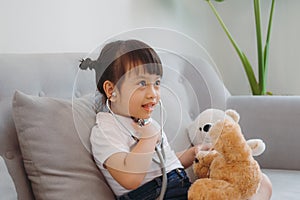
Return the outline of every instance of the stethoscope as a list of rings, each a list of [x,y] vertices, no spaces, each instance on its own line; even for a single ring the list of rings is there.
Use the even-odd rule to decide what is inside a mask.
[[[166,157],[163,145],[163,106],[161,100],[159,100],[160,108],[160,125],[161,127],[160,132],[161,136],[161,140],[155,147],[155,151],[159,159],[159,161],[153,158],[152,159],[156,164],[160,165],[162,173],[162,185],[160,195],[158,198],[159,200],[163,200],[164,196],[167,186],[167,176],[165,163]],[[136,137],[129,128],[125,126],[122,122],[115,114],[111,109],[109,103],[109,99],[107,99],[106,102],[106,106],[108,110],[120,125],[128,132],[129,136],[135,140],[137,143],[140,139]],[[133,121],[137,122],[139,126],[143,126],[149,123],[151,123],[151,118],[147,119],[138,119]]]

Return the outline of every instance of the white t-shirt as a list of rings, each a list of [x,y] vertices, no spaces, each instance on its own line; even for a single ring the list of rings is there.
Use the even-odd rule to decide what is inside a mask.
[[[129,129],[134,136],[135,131],[131,124],[133,120],[129,117],[126,117],[118,115],[113,116],[112,114],[105,112],[98,112],[96,119],[96,124],[93,128],[91,134],[90,139],[92,147],[92,152],[97,165],[103,174],[111,188],[114,191],[115,195],[119,196],[130,191],[121,186],[110,174],[107,169],[104,168],[103,163],[112,155],[116,153],[123,152],[130,152],[131,148],[136,144],[136,141],[130,136]],[[177,168],[183,168],[179,160],[174,152],[170,147],[166,136],[164,131],[162,137],[164,138],[163,147],[165,154],[165,164],[167,172],[171,171]],[[142,183],[143,184],[152,180],[153,179],[162,175],[160,165],[153,161],[152,162],[149,169]],[[154,152],[153,157],[154,161],[159,161],[158,156]],[[152,123],[157,123],[156,121],[152,120]],[[125,126],[126,128],[122,127]]]

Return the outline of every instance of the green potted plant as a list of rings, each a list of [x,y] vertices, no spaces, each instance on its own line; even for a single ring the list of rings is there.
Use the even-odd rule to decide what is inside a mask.
[[[230,41],[238,55],[242,63],[247,76],[250,87],[253,95],[261,95],[272,94],[269,92],[267,92],[266,87],[268,64],[269,49],[271,32],[272,26],[273,15],[275,0],[272,0],[268,23],[267,35],[265,43],[263,48],[262,36],[261,25],[260,4],[260,0],[253,0],[254,8],[255,21],[256,33],[257,42],[258,64],[258,80],[254,73],[253,68],[247,57],[244,53],[240,48],[229,31],[218,12],[211,1],[212,0],[205,0],[209,5],[215,15]],[[225,0],[213,0],[218,2],[222,2]]]

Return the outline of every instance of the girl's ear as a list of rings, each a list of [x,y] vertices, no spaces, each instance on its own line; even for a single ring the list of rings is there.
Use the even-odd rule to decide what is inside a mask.
[[[111,81],[107,80],[103,83],[103,89],[108,99],[113,100],[114,100],[114,99],[116,95],[113,94],[115,94],[114,90],[115,86]]]

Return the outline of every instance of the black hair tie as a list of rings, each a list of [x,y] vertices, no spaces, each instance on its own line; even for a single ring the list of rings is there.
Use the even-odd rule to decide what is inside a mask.
[[[89,58],[85,58],[87,59],[81,59],[80,62],[79,68],[83,70],[86,70],[88,67],[90,70],[95,69],[96,69],[97,61],[94,61]]]

